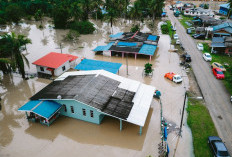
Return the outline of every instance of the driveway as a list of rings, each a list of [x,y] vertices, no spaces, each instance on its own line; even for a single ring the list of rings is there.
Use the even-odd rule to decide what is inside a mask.
[[[173,12],[166,8],[169,18],[172,22],[176,24],[177,32],[182,43],[187,52],[191,55],[192,59],[191,65],[202,93],[207,106],[220,137],[222,138],[226,145],[229,150],[230,154],[232,154],[232,105],[229,100],[230,96],[222,82],[223,81],[217,80],[213,75],[209,63],[205,62],[202,58],[202,53],[196,48],[196,44],[194,40],[187,34],[185,29],[180,23],[176,17],[174,17]]]

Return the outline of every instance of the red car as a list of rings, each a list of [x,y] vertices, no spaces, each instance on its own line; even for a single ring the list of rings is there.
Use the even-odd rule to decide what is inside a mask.
[[[214,75],[215,75],[217,79],[224,79],[225,77],[221,69],[217,68],[213,68],[212,70]]]

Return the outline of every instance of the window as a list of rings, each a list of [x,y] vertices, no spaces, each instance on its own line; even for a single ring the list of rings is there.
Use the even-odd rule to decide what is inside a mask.
[[[86,116],[86,109],[82,109],[83,115]]]
[[[44,71],[44,67],[40,67],[40,71]]]
[[[64,109],[64,111],[67,112],[66,104],[65,106],[63,103]]]
[[[62,68],[62,69],[64,72],[66,68],[65,67],[64,65]]]
[[[74,113],[74,109],[72,105],[71,108],[71,113]]]
[[[94,111],[90,110],[90,116],[93,118],[94,117],[93,112]]]

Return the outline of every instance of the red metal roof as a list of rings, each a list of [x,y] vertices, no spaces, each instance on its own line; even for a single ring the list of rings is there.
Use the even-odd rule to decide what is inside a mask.
[[[70,62],[75,60],[79,57],[68,54],[63,54],[54,52],[50,52],[50,53],[46,55],[32,63],[33,64],[46,67],[53,68],[57,68],[64,64],[64,63],[68,61]]]

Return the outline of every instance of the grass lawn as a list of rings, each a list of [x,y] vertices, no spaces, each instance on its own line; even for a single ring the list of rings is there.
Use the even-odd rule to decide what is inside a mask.
[[[188,110],[188,115],[187,122],[189,126],[191,129],[193,137],[193,144],[195,157],[208,157],[212,156],[212,154],[208,144],[207,141],[208,136],[218,136],[218,134],[210,115],[208,109],[203,105],[201,101],[189,98],[187,112]]]
[[[226,67],[227,71],[225,73],[225,79],[223,81],[224,84],[231,95],[232,95],[232,69],[231,71],[232,67],[232,57],[230,57],[227,55],[221,53],[217,53],[217,54],[212,53],[211,56],[212,56],[212,60],[211,63],[216,62],[220,63],[220,64],[224,65],[224,63],[230,64],[229,65],[229,67]],[[211,49],[207,43],[203,43],[204,48],[203,53],[210,53],[211,51]]]
[[[190,27],[194,27],[193,26],[189,26],[184,22],[190,22],[190,24],[193,19],[193,17],[189,16],[187,16],[181,15],[182,19],[179,20],[180,22],[184,27],[186,29]]]

